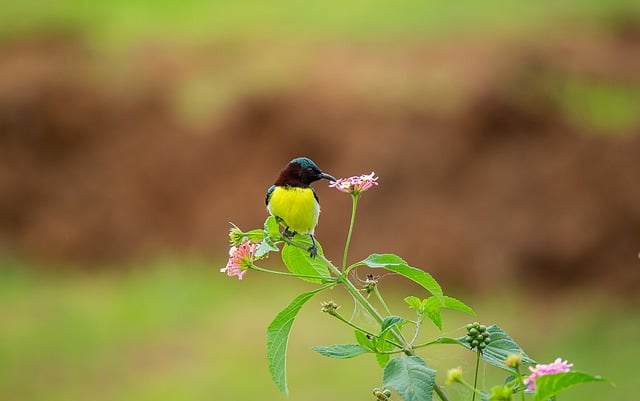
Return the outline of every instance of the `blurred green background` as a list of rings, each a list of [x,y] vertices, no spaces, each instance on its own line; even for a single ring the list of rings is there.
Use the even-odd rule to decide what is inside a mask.
[[[46,2],[1,2],[0,23],[0,400],[230,400],[285,399],[270,382],[265,354],[265,328],[276,313],[309,285],[249,272],[242,283],[218,272],[226,260],[229,220],[246,229],[260,227],[265,217],[264,192],[289,159],[306,154],[335,177],[377,172],[381,185],[363,197],[354,235],[352,259],[374,252],[394,252],[434,274],[448,293],[472,305],[483,324],[499,323],[536,360],[547,363],[558,357],[572,361],[577,369],[608,377],[617,387],[595,384],[569,391],[562,400],[634,399],[634,364],[640,356],[631,342],[640,337],[637,290],[640,285],[640,74],[640,5],[631,1],[500,2],[492,1],[323,2],[163,1]],[[315,355],[311,346],[352,341],[351,331],[319,313],[320,296],[306,306],[296,322],[290,345],[289,375],[292,400],[366,399],[380,383],[381,371],[370,357],[338,362]],[[319,185],[323,211],[317,234],[330,258],[339,259],[348,221],[349,200]],[[447,369],[460,365],[471,374],[474,355],[443,346],[422,354],[439,372],[439,383]],[[396,313],[403,312],[402,297],[422,294],[391,279],[381,284]],[[466,316],[445,315],[445,335],[461,336]],[[486,388],[503,379],[488,367],[480,372]],[[329,295],[350,310],[350,300],[337,290]],[[453,398],[467,395],[452,387]]]

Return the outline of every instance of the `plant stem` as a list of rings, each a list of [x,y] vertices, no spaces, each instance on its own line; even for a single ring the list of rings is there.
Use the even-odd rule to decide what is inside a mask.
[[[377,336],[373,333],[369,332],[369,331],[358,326],[352,323],[336,312],[337,313],[330,314],[335,317],[339,320],[351,327],[368,335],[373,337]],[[393,351],[393,353],[402,352],[403,352],[403,347],[402,345],[388,339],[384,340],[397,348],[399,348],[399,351]]]
[[[460,379],[459,381],[458,379],[458,383],[462,385],[468,389],[474,394],[474,399],[476,393],[480,395],[482,397],[484,394],[479,390],[474,387],[476,386],[473,387],[467,382],[464,380]]]
[[[413,345],[417,339],[420,332],[421,325],[422,321],[422,317],[419,316],[415,323],[416,326],[415,330],[414,335],[410,343],[412,347],[416,348]]]
[[[521,397],[522,401],[525,401],[524,386],[523,378],[521,374],[518,366],[515,367],[516,377],[518,381],[518,384],[520,388]]]
[[[342,268],[345,269],[347,265],[347,258],[353,229],[354,225],[357,206],[359,195],[352,195],[352,211],[349,228],[343,255]]]
[[[472,401],[474,401],[476,396],[477,384],[479,367],[480,357],[481,352],[480,349],[477,349],[476,354],[476,360],[475,367],[474,380],[473,389],[474,389],[472,397]]]
[[[266,273],[299,278],[303,278],[319,280],[324,283],[330,282],[335,283],[338,281],[332,277],[327,277],[308,275],[304,275],[292,273],[284,272],[262,268],[253,264],[252,265],[251,270],[254,270]]]
[[[443,391],[437,383],[434,383],[434,390],[438,396],[439,396],[442,401],[449,401],[448,397]]]
[[[374,319],[380,324],[382,323],[384,319],[371,303],[367,299],[355,286],[348,278],[348,276],[340,272],[341,271],[322,255],[317,255],[322,258],[332,272],[337,276],[338,282],[343,284],[347,290],[357,302],[361,304]],[[402,346],[403,352],[407,355],[412,356],[416,355],[411,346],[404,337],[398,328],[395,327],[390,330]],[[434,390],[442,401],[449,401],[448,397],[439,386],[437,383],[434,383]]]
[[[378,289],[377,284],[374,288],[374,292],[376,295],[376,296],[388,315],[392,315],[388,306],[387,305]]]

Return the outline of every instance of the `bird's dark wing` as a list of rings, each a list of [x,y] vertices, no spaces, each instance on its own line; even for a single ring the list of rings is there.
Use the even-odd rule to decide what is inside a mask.
[[[314,189],[310,187],[313,193],[314,197],[317,203],[318,202],[319,204],[319,199],[317,195],[317,194]]]
[[[268,206],[270,198],[272,194],[276,187],[277,186],[273,185],[267,190],[265,201],[265,204]]]

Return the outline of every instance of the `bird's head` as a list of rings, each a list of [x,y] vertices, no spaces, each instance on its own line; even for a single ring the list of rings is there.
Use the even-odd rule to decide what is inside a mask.
[[[311,160],[305,157],[301,157],[291,160],[281,172],[275,185],[280,186],[288,186],[307,187],[312,183],[321,179],[327,179],[331,181],[337,181],[334,177],[321,171],[319,167]]]

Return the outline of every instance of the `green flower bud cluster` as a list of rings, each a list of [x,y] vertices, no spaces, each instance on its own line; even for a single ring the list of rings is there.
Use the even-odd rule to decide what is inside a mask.
[[[330,315],[335,315],[337,314],[337,310],[339,307],[339,305],[333,301],[326,301],[321,303],[321,311]]]
[[[375,289],[377,285],[380,278],[380,276],[375,276],[371,274],[368,274],[366,280],[365,279],[364,289],[367,295],[371,294]]]
[[[238,246],[244,242],[245,240],[249,240],[255,242],[260,242],[264,240],[265,236],[264,230],[260,229],[255,229],[245,233],[238,227],[232,223],[232,226],[229,231],[229,240],[232,246]]]
[[[479,322],[475,322],[466,325],[467,334],[464,338],[464,341],[468,343],[471,349],[475,348],[479,350],[484,350],[491,341],[490,335],[487,331],[487,327],[478,323]]]
[[[495,386],[491,388],[491,395],[489,399],[491,401],[511,401],[513,392],[511,388],[505,385],[506,386]]]
[[[385,388],[382,389],[378,388],[374,388],[373,390],[373,394],[376,398],[379,401],[388,401],[391,397],[392,394],[390,390]]]

